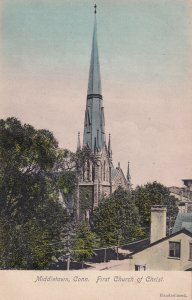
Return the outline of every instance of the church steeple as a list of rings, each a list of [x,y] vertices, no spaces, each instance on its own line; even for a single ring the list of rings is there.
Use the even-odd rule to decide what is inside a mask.
[[[90,65],[88,85],[87,98],[86,108],[85,115],[84,128],[83,145],[88,145],[92,151],[94,151],[95,143],[96,138],[96,144],[98,149],[103,149],[105,142],[105,128],[104,111],[102,94],[101,83],[100,69],[98,49],[97,40],[97,31],[96,8],[96,4],[94,7],[95,9],[94,14],[95,12],[94,26],[92,44],[91,60]]]
[[[80,132],[78,132],[77,146],[77,151],[81,150],[81,146],[80,137]]]
[[[94,22],[94,26],[92,43],[92,47],[91,58],[89,74],[88,90],[87,94],[90,96],[91,95],[97,95],[101,96],[102,92],[101,91],[101,81],[100,70],[99,57],[97,39],[97,24],[96,13],[95,15]]]
[[[89,207],[87,207],[86,212],[88,211],[92,212],[95,207],[98,207],[100,201],[103,197],[108,196],[120,186],[122,186],[126,191],[129,188],[128,183],[124,175],[119,163],[117,168],[113,167],[112,156],[111,137],[109,134],[108,146],[105,137],[105,124],[103,100],[101,84],[101,80],[99,58],[97,39],[97,7],[95,4],[94,9],[94,24],[92,41],[92,45],[90,65],[89,73],[87,94],[84,124],[83,142],[81,147],[88,146],[92,155],[90,159],[88,158],[84,164],[80,167],[79,178],[79,184],[77,185],[79,189],[77,193],[77,209],[81,206],[79,195],[79,191],[83,190],[86,186],[92,196],[92,200]],[[77,149],[80,149],[79,135]]]
[[[111,142],[111,134],[109,134],[108,147],[108,153],[110,158],[112,159],[112,155]]]
[[[127,178],[128,190],[131,191],[132,187],[131,181],[130,170],[130,163],[128,162],[127,174]]]

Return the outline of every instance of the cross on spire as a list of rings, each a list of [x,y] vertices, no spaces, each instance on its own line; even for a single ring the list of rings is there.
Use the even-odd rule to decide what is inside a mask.
[[[95,3],[94,8],[95,9],[94,12],[96,15],[97,11],[97,5]]]

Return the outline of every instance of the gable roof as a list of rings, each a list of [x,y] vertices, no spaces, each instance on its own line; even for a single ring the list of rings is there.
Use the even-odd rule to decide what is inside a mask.
[[[179,231],[183,229],[187,229],[188,231],[192,233],[192,213],[178,213],[177,217],[175,221],[174,228],[173,226],[172,232],[173,234],[178,232]]]
[[[147,249],[161,243],[162,242],[163,242],[170,239],[171,238],[178,235],[182,233],[187,235],[188,236],[192,238],[192,232],[191,232],[184,228],[184,229],[181,230],[168,236],[161,239],[150,244],[146,247],[141,250],[136,251],[130,254],[130,258],[134,255]]]
[[[119,174],[119,170],[116,168],[112,167],[112,180],[116,178],[115,177]]]
[[[111,173],[112,177],[112,181],[115,181],[119,176],[119,174],[122,178],[123,177],[124,182],[127,183],[127,181],[123,172],[121,168],[122,167],[118,167],[114,168],[112,165],[112,175]]]

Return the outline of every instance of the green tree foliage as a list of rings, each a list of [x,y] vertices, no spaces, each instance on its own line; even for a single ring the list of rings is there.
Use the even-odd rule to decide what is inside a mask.
[[[92,187],[81,187],[80,190],[80,213],[81,215],[85,215],[86,210],[91,210],[92,208],[92,202],[93,194]]]
[[[85,260],[93,256],[93,250],[95,238],[94,234],[91,231],[88,225],[84,220],[83,222],[78,225],[76,229],[76,232],[73,244],[73,258],[78,261],[82,263],[82,267]]]
[[[76,183],[76,175],[75,171],[73,171],[69,170],[71,171],[61,173],[58,179],[58,187],[60,191],[62,191],[65,196],[70,195],[72,194],[75,189]]]
[[[77,170],[78,169],[79,169],[83,166],[84,166],[87,161],[95,162],[94,161],[95,158],[90,148],[86,146],[85,146],[81,149],[83,150],[78,150],[74,158]]]
[[[135,190],[133,192],[134,197],[136,206],[138,207],[142,223],[145,226],[150,226],[150,222],[151,206],[156,205],[166,205],[167,207],[167,217],[169,221],[169,225],[170,227],[173,223],[175,218],[178,212],[178,209],[176,204],[177,200],[175,197],[171,196],[170,195],[169,189],[156,181],[152,183],[147,183],[146,185],[142,186],[137,186]]]
[[[37,130],[29,125],[22,125],[16,118],[9,118],[6,120],[0,120],[0,267],[5,268],[42,268],[47,266],[51,261],[53,256],[58,257],[63,248],[64,236],[68,220],[65,209],[59,201],[59,189],[63,188],[64,191],[71,192],[74,188],[72,172],[65,179],[63,173],[70,169],[69,166],[69,152],[59,150],[57,142],[52,133],[47,130]],[[64,165],[66,169],[62,169]]]
[[[56,160],[56,155],[57,143],[52,134],[46,130],[35,130],[31,125],[22,125],[16,118],[9,118],[6,120],[0,120],[0,189],[1,209],[1,213],[4,212],[12,218],[17,218],[17,222],[21,222],[27,220],[34,211],[36,206],[39,201],[43,201],[54,192],[53,182],[45,176],[46,172],[49,172],[53,167]]]
[[[64,236],[67,230],[68,220],[66,213],[61,204],[48,199],[43,205],[38,207],[34,216],[27,221],[21,224],[17,224],[14,220],[9,220],[5,217],[0,219],[0,267],[3,268],[32,269],[46,268],[52,260],[53,257],[58,258],[63,254]]]
[[[134,202],[132,195],[128,192],[119,187],[110,197],[105,199],[100,203],[99,207],[95,209],[93,217],[93,226],[94,230],[100,239],[102,246],[116,245],[124,243],[142,237],[143,233],[139,224],[140,220],[138,210]]]

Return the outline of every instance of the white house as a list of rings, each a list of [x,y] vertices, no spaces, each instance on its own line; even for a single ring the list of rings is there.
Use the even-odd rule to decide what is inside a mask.
[[[166,237],[166,208],[161,206],[154,206],[151,210],[151,244],[142,250],[135,252],[130,255],[129,270],[137,270],[135,271],[144,270],[180,270],[182,271],[192,269],[192,214],[178,214],[175,224],[173,233],[169,236]]]

